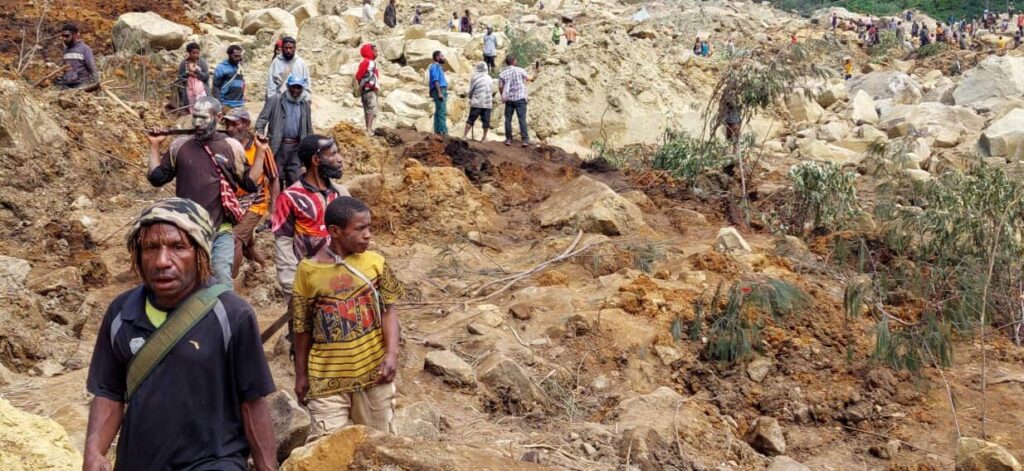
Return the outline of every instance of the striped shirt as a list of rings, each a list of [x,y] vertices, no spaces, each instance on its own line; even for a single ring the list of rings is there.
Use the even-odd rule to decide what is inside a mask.
[[[527,99],[527,93],[526,82],[528,75],[525,69],[515,66],[508,66],[500,73],[499,78],[501,82],[503,102],[513,102]]]
[[[306,397],[317,398],[362,390],[375,383],[378,370],[386,353],[386,345],[380,321],[384,306],[396,303],[404,293],[404,288],[394,276],[382,255],[371,251],[345,256],[345,264],[323,263],[308,259],[301,261],[297,268],[292,297],[293,329],[295,333],[312,333],[313,344],[308,359],[309,392]],[[349,266],[359,271],[374,287],[368,286]],[[380,303],[375,299],[374,290],[379,293]]]

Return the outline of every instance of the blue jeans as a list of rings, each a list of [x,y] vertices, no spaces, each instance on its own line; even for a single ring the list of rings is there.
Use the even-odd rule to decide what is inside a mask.
[[[233,289],[232,268],[234,257],[234,236],[232,231],[216,233],[211,249],[211,268],[213,272],[213,283],[222,284],[226,284],[229,288]]]
[[[529,139],[526,114],[527,114],[527,99],[505,103],[504,120],[505,139],[507,143],[511,141],[513,137],[511,120],[514,112],[517,115],[521,137],[524,143],[530,143]]]

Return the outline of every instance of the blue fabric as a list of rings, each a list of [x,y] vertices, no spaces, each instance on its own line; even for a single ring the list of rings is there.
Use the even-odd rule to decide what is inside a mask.
[[[302,115],[302,102],[294,101],[285,96],[281,97],[285,116],[283,130],[283,137],[289,139],[299,139],[301,137],[301,128],[300,123]]]
[[[447,122],[447,111],[446,109],[448,93],[446,89],[442,90],[443,95],[439,96],[432,88],[431,95],[434,102],[435,109],[433,125],[433,129],[436,134],[443,135],[448,135]]]
[[[231,64],[228,60],[224,60],[214,69],[214,86],[219,88],[215,92],[223,105],[235,108],[244,106],[244,76],[240,73],[236,74],[239,68]]]
[[[234,236],[232,231],[218,233],[215,237],[212,245],[211,262],[211,266],[213,273],[214,283],[225,284],[233,290],[233,280],[231,275],[234,258]]]
[[[430,91],[433,93],[435,88],[435,84],[439,83],[441,88],[446,89],[449,87],[443,70],[441,65],[435,62],[430,65],[429,72]]]

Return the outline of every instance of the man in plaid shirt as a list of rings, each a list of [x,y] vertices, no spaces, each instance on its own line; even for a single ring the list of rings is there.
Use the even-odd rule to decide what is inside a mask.
[[[517,116],[524,148],[530,145],[527,123],[527,107],[528,97],[526,83],[534,79],[524,69],[517,66],[516,58],[510,55],[505,60],[506,66],[499,76],[499,87],[501,91],[502,100],[505,104],[504,116],[505,120],[505,145],[511,145],[513,135],[511,121],[514,112]],[[539,63],[534,70],[539,70]]]

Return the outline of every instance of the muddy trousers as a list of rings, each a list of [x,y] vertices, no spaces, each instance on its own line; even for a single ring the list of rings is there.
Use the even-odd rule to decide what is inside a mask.
[[[530,143],[527,124],[527,100],[523,99],[505,103],[504,120],[505,139],[507,143],[513,140],[512,125],[511,121],[513,114],[517,115],[520,133],[523,143]]]
[[[394,406],[396,391],[394,382],[373,386],[361,391],[337,394],[321,398],[309,399],[307,407],[311,417],[310,432],[306,442],[309,443],[323,436],[350,425],[365,425],[387,433],[394,433]]]

